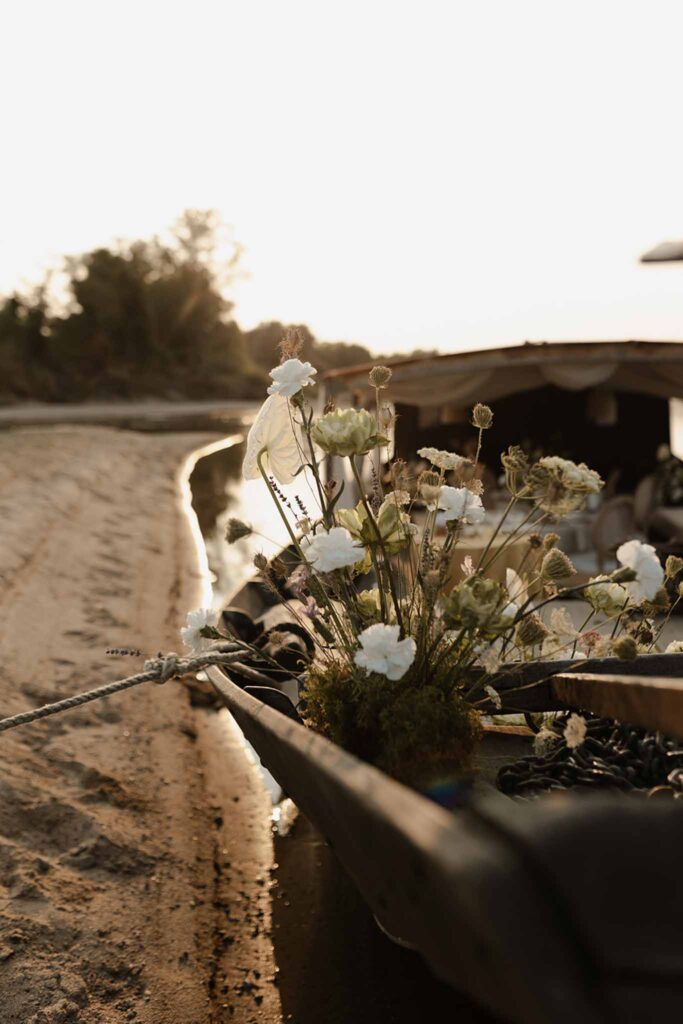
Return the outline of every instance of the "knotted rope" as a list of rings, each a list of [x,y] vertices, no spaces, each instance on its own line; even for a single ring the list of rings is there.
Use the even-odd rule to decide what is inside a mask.
[[[246,654],[244,648],[235,644],[221,644],[204,653],[184,658],[172,653],[145,661],[143,672],[137,674],[26,712],[20,713],[0,720],[0,733],[8,730],[89,703],[147,682],[162,684],[173,678],[179,678],[213,665],[233,664],[239,668],[241,674],[248,676],[263,684],[270,685],[270,680],[256,670],[238,662]]]

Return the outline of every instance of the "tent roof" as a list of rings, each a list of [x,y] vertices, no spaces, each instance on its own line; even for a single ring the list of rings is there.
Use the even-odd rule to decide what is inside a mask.
[[[518,346],[389,361],[393,374],[390,387],[392,401],[422,407],[448,405],[465,406],[477,401],[488,402],[549,384],[576,391],[595,387],[669,397],[683,397],[683,342],[630,341],[549,343],[527,343]],[[336,393],[348,391],[361,401],[370,395],[367,375],[374,363],[368,363],[344,369],[329,371],[323,377],[328,389]]]

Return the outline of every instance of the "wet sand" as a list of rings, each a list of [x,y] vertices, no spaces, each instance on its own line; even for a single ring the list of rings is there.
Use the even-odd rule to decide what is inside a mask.
[[[261,781],[234,733],[206,708],[192,707],[187,686],[173,681],[162,687],[152,684],[0,736],[0,1020],[5,1024],[208,1024],[280,1021],[280,1002],[269,936],[271,837]],[[0,714],[12,714],[136,671],[143,658],[110,659],[104,652],[111,646],[139,647],[144,656],[179,648],[178,627],[199,596],[197,559],[179,497],[179,467],[188,453],[216,435],[183,434],[141,435],[104,427],[56,427],[6,430],[0,434]]]

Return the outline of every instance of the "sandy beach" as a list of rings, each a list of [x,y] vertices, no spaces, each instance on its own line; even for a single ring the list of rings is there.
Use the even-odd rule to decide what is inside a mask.
[[[3,735],[0,739],[0,1018],[4,1024],[202,1024],[279,1020],[279,1002],[269,932],[271,841],[263,791],[236,735],[221,717],[191,704],[188,687],[172,681],[161,687],[153,684]],[[198,563],[180,498],[178,471],[188,453],[217,436],[203,434],[139,434],[102,427],[55,426],[9,430],[0,434],[0,713],[5,716],[137,671],[143,657],[113,659],[105,654],[107,647],[138,647],[144,656],[179,649],[178,628],[199,597]]]

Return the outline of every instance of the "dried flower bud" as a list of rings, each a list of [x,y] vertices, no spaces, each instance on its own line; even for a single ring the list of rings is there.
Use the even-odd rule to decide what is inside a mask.
[[[501,461],[505,472],[507,488],[514,494],[517,493],[523,484],[526,476],[529,470],[529,461],[522,449],[518,446],[510,446],[507,451],[501,455]]]
[[[541,548],[543,545],[543,537],[538,533],[535,532],[528,535],[527,540],[530,547],[535,550]]]
[[[658,614],[666,612],[670,606],[670,601],[666,590],[663,586],[655,594],[651,601],[643,602],[643,608],[647,614],[654,617]]]
[[[280,557],[274,557],[269,564],[269,569],[274,575],[284,579],[287,577],[288,573],[287,567]]]
[[[637,577],[636,571],[627,566],[623,566],[609,575],[612,582],[621,583],[634,581]]]
[[[424,577],[425,591],[432,594],[437,591],[441,580],[441,575],[440,571],[435,569],[427,572]]]
[[[379,411],[378,421],[380,429],[387,430],[393,424],[394,416],[391,406],[387,405],[382,405]]]
[[[231,544],[252,534],[252,527],[237,518],[231,517],[228,521],[226,529],[225,537],[228,543]]]
[[[409,477],[407,463],[402,459],[396,459],[391,465],[391,477],[395,490],[409,490]]]
[[[323,409],[323,416],[335,410],[336,406],[334,397],[330,397],[326,402]]]
[[[268,566],[268,561],[266,557],[261,553],[254,554],[253,562],[254,566],[260,571],[266,570]]]
[[[484,486],[482,480],[476,477],[464,481],[464,485],[471,493],[480,496],[484,493]]]
[[[561,537],[555,532],[550,532],[543,537],[543,546],[547,551],[553,548],[557,544]]]
[[[336,480],[330,479],[323,484],[323,489],[326,496],[329,500],[331,498],[337,486]]]
[[[379,365],[374,367],[370,372],[368,377],[370,385],[376,389],[382,389],[387,387],[392,375],[392,370],[388,367]]]
[[[548,635],[548,630],[539,617],[534,613],[524,616],[520,622],[515,632],[515,641],[519,646],[526,647],[534,646],[541,643]]]
[[[282,362],[292,358],[296,358],[301,352],[304,346],[304,342],[302,334],[299,328],[290,327],[286,329],[278,347],[280,350]]]
[[[673,580],[683,572],[683,559],[674,555],[670,555],[666,560],[665,567],[665,575],[667,579]]]
[[[478,403],[473,407],[472,418],[472,422],[474,426],[482,430],[490,428],[493,421],[493,411],[486,405]]]
[[[624,660],[636,660],[638,653],[638,647],[634,638],[628,634],[624,634],[613,642],[612,649],[615,656]]]
[[[555,582],[565,579],[575,574],[576,570],[568,556],[558,548],[553,548],[545,554],[541,564],[541,573],[544,578],[549,580]]]

